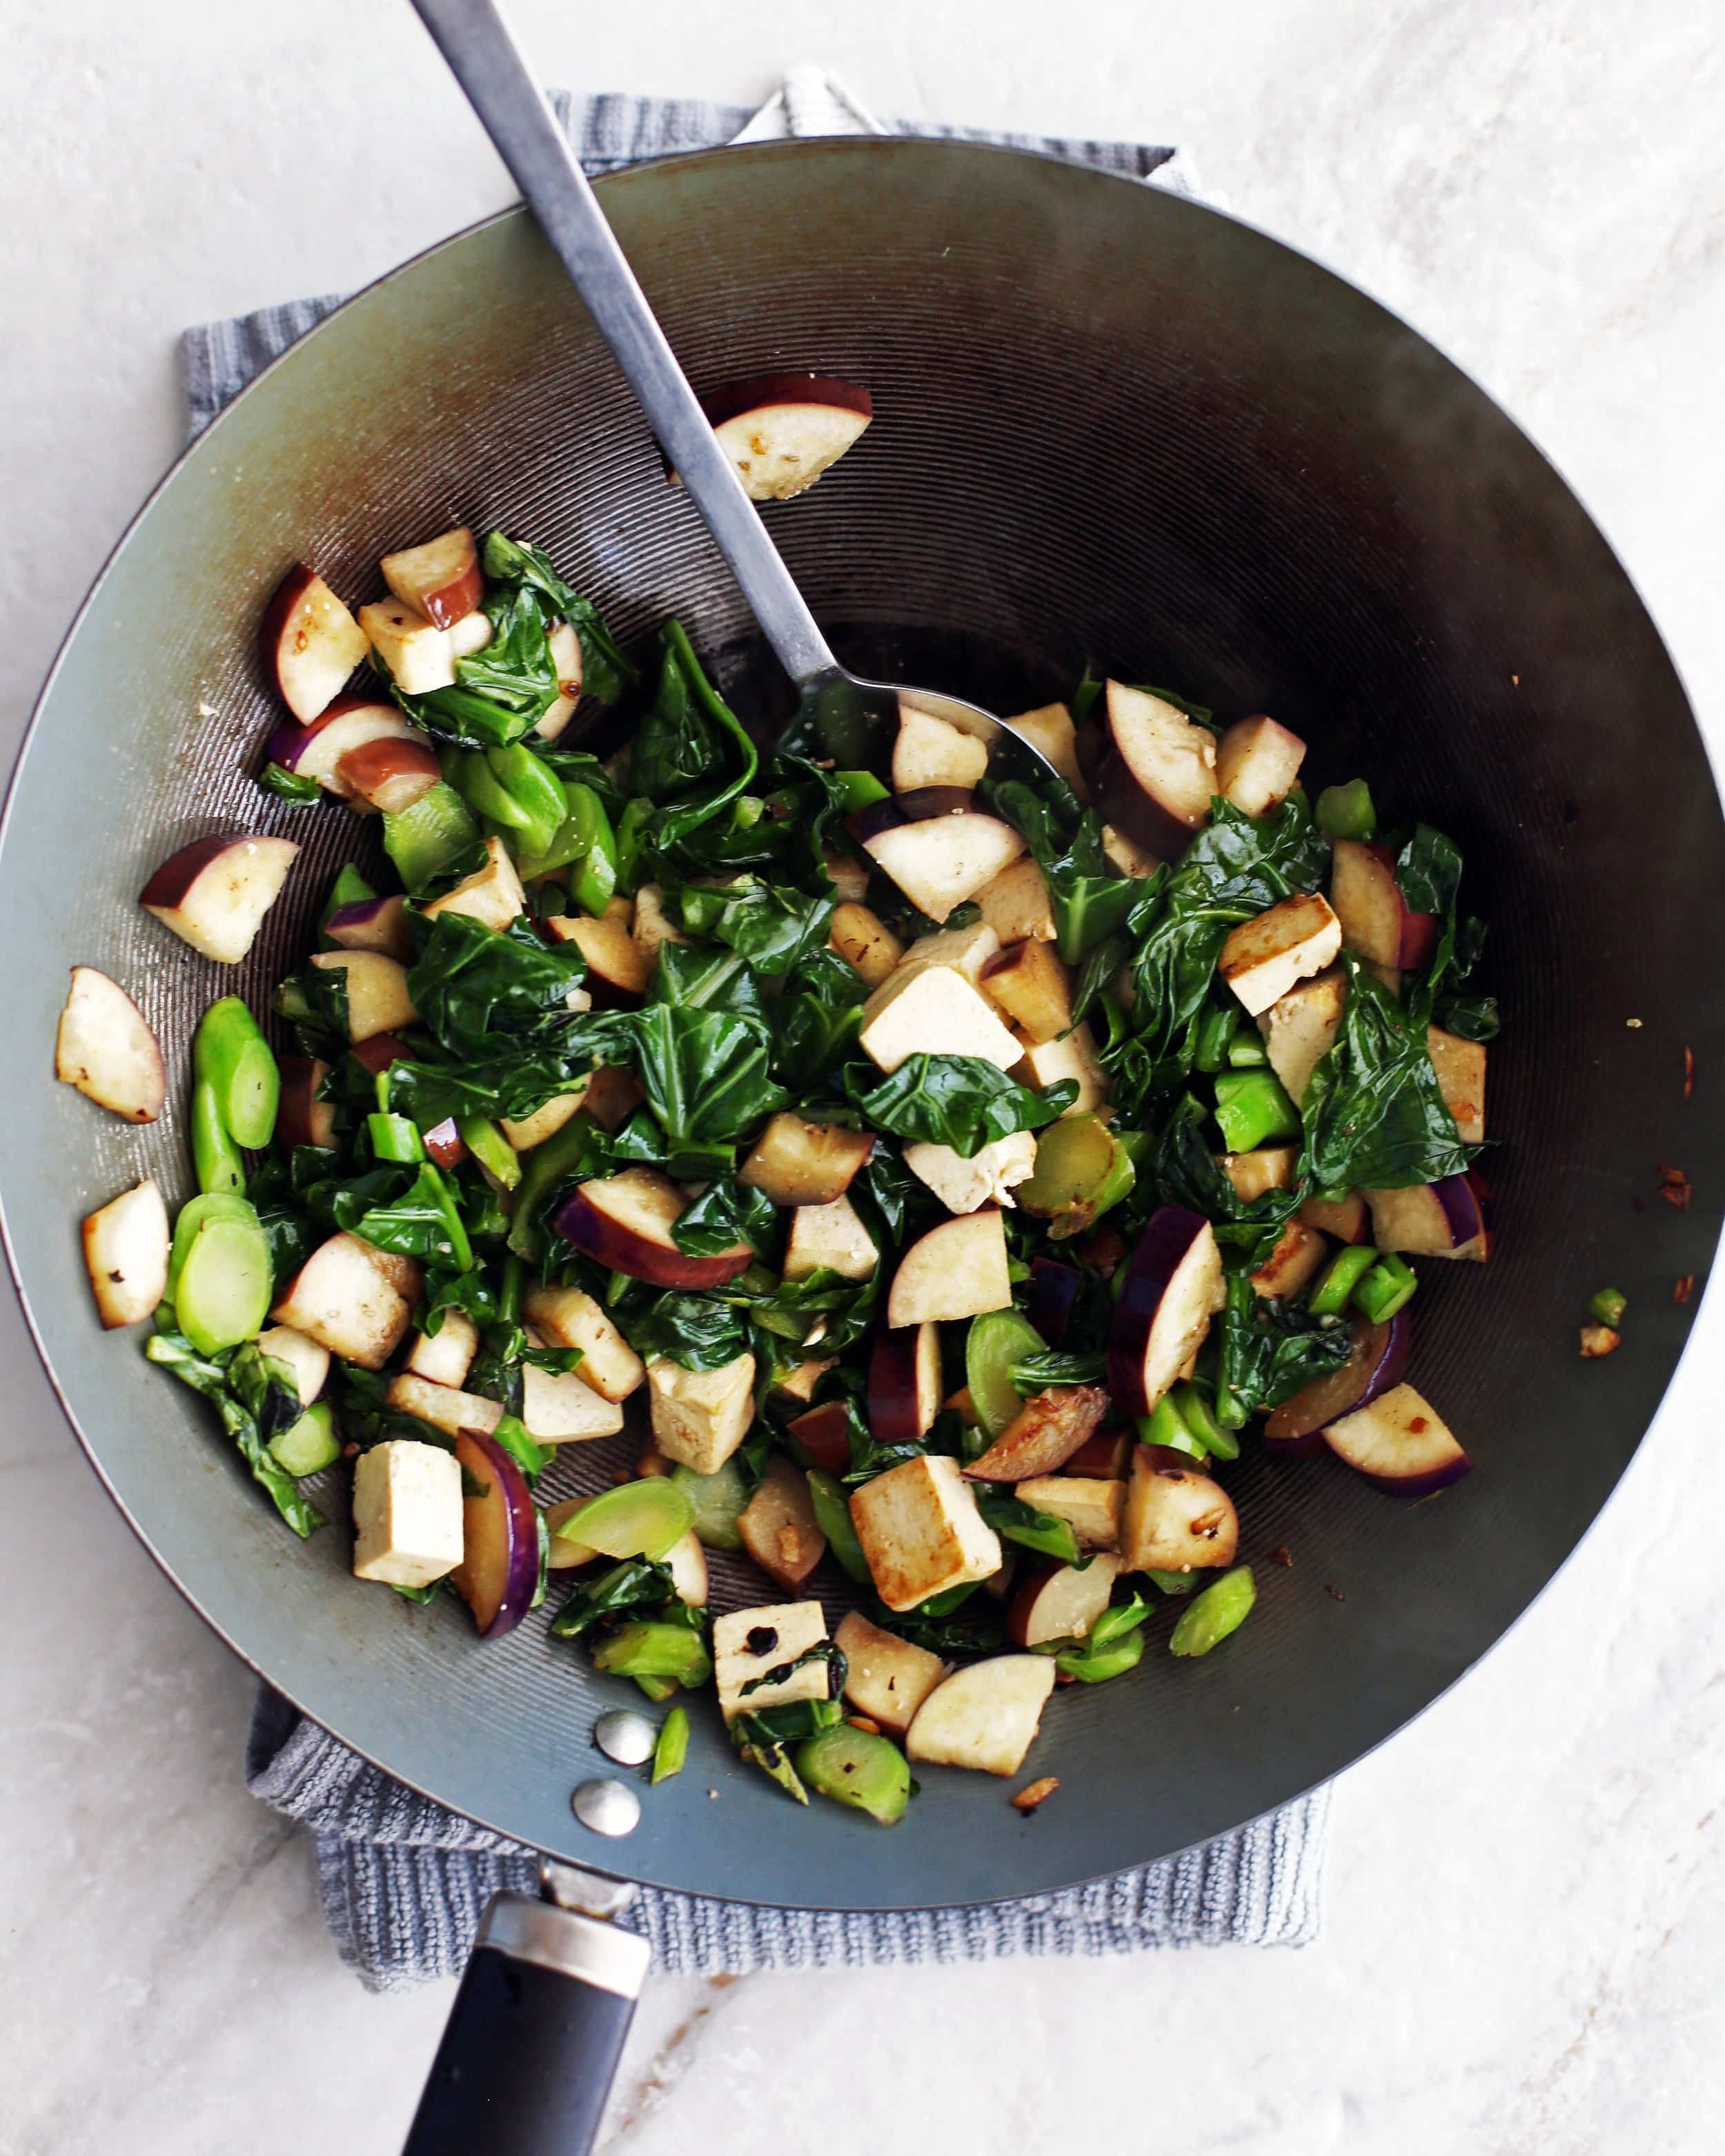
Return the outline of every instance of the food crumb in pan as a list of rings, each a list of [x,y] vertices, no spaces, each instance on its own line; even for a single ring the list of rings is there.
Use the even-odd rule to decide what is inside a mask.
[[[1621,1344],[1621,1336],[1614,1327],[1601,1324],[1588,1324],[1580,1327],[1580,1355],[1584,1359],[1599,1359],[1614,1353]]]
[[[1682,1306],[1690,1302],[1693,1294],[1695,1277],[1692,1274],[1686,1274],[1679,1277],[1673,1285],[1672,1301],[1675,1305]]]
[[[1025,1815],[1033,1812],[1060,1787],[1059,1777],[1045,1776],[1034,1781],[1015,1794],[1010,1799],[1013,1808]]]
[[[1644,1023],[1640,1018],[1631,1018],[1625,1020],[1626,1027],[1630,1029],[1641,1029]]]
[[[1660,1163],[1658,1168],[1661,1196],[1676,1210],[1684,1211],[1689,1209],[1692,1193],[1689,1179],[1683,1170]]]
[[[1684,1074],[1682,1097],[1686,1103],[1692,1096],[1695,1085],[1695,1058],[1692,1049],[1686,1044],[1683,1050]]]
[[[1286,1546],[1279,1546],[1268,1553],[1268,1561],[1286,1568],[1292,1568],[1294,1563],[1292,1553]]]
[[[1324,1593],[1337,1603],[1345,1603],[1347,1597],[1343,1591],[1330,1583],[1324,1583]]]

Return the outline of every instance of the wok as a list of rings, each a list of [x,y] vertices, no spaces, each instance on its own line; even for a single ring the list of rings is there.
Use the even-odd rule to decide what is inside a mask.
[[[1684,1101],[1685,1045],[1707,1083],[1725,1055],[1725,988],[1695,963],[1693,921],[1725,900],[1725,834],[1709,766],[1671,664],[1627,575],[1559,476],[1486,395],[1408,326],[1311,260],[1211,210],[1114,177],[986,146],[870,138],[756,146],[669,161],[604,180],[603,203],[697,388],[757,372],[816,367],[867,383],[878,415],[858,448],[808,497],[766,513],[840,658],[865,674],[930,682],[1007,712],[1062,696],[1087,664],[1179,688],[1229,716],[1266,709],[1310,740],[1315,783],[1364,773],[1391,816],[1421,814],[1460,841],[1507,1024],[1491,1054],[1492,1262],[1424,1269],[1414,1375],[1471,1450],[1474,1476],[1432,1502],[1398,1503],[1327,1460],[1290,1470],[1249,1454],[1232,1477],[1261,1593],[1253,1620],[1211,1661],[1188,1666],[1153,1650],[1128,1683],[1060,1696],[1035,1758],[1063,1786],[1029,1829],[984,1777],[936,1774],[896,1833],[828,1804],[796,1815],[701,1712],[688,1771],[654,1793],[632,1839],[599,1844],[571,1817],[571,1786],[602,1768],[589,1731],[615,1690],[544,1636],[545,1611],[490,1646],[449,1605],[416,1610],[350,1577],[342,1525],[300,1547],[258,1496],[199,1399],[144,1371],[137,1337],[97,1332],[80,1263],[77,1219],[146,1172],[187,1194],[182,1086],[157,1127],[126,1128],[52,1080],[51,1040],[70,963],[93,963],[131,988],[182,1075],[192,1021],[213,995],[237,988],[258,1006],[297,953],[353,821],[275,803],[251,778],[271,709],[253,657],[252,628],[284,566],[303,555],[347,594],[368,594],[383,550],[459,521],[531,536],[630,634],[679,613],[735,697],[762,710],[782,690],[729,580],[535,226],[519,211],[468,230],[371,286],[268,370],[180,460],[116,548],[57,660],[19,762],[0,840],[0,916],[8,923],[4,1231],[29,1324],[95,1468],[167,1574],[234,1648],[307,1713],[402,1780],[534,1847],[672,1889],[838,1911],[956,1903],[1043,1892],[1145,1861],[1216,1835],[1335,1774],[1429,1703],[1514,1622],[1599,1513],[1656,1409],[1694,1318],[1671,1283],[1709,1269],[1717,1214],[1656,1202],[1657,1162],[1720,1189],[1725,1130]],[[295,836],[305,855],[238,978],[173,942],[135,902],[149,870],[181,843],[235,824]],[[1575,1331],[1587,1295],[1609,1280],[1634,1306],[1624,1352],[1584,1363]],[[550,1494],[600,1483],[600,1460],[563,1458]]]

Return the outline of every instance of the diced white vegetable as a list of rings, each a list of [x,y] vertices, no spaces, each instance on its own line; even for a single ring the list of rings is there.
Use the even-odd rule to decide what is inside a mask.
[[[868,1481],[851,1494],[851,1517],[880,1599],[891,1609],[906,1610],[945,1589],[989,1577],[1003,1562],[999,1537],[983,1522],[974,1496],[955,1459],[929,1454],[906,1461]]]
[[[1034,1132],[1021,1132],[988,1143],[968,1159],[950,1147],[929,1142],[915,1142],[904,1147],[903,1163],[930,1188],[951,1214],[970,1214],[987,1204],[1013,1205],[1010,1189],[1029,1178],[1035,1170],[1036,1142]]]
[[[660,1452],[701,1474],[714,1474],[742,1444],[753,1422],[754,1355],[747,1353],[715,1370],[691,1371],[668,1358],[655,1358],[647,1367],[653,1435]]]
[[[407,1331],[416,1286],[405,1294],[380,1262],[385,1256],[356,1235],[343,1231],[314,1250],[270,1312],[273,1320],[304,1333],[342,1358],[372,1370],[381,1368]]]
[[[742,1688],[777,1666],[796,1659],[829,1636],[823,1609],[818,1600],[806,1600],[784,1604],[757,1606],[719,1616],[712,1625],[715,1679],[721,1711],[727,1725],[739,1711],[757,1712],[766,1707],[828,1697],[829,1676],[825,1663],[813,1663],[780,1683],[762,1686],[743,1699]]]
[[[543,1286],[529,1289],[524,1301],[525,1314],[553,1346],[581,1351],[583,1358],[575,1374],[608,1400],[622,1401],[645,1380],[645,1366],[596,1300],[578,1288]]]
[[[297,1394],[302,1406],[310,1406],[320,1394],[326,1380],[331,1357],[327,1348],[289,1326],[277,1325],[268,1327],[259,1335],[256,1344],[261,1353],[286,1365],[293,1373]]]
[[[454,684],[454,654],[449,629],[439,627],[394,598],[362,607],[357,621],[372,649],[404,694],[413,696],[428,694]]]
[[[1070,1116],[1094,1111],[1106,1106],[1107,1096],[1106,1076],[1097,1057],[1093,1035],[1086,1021],[1062,1038],[1039,1044],[1016,1038],[1017,1061],[1008,1068],[1020,1084],[1041,1091],[1069,1078],[1076,1081],[1079,1091],[1074,1101],[1062,1114]]]
[[[464,1552],[461,1472],[453,1452],[429,1443],[393,1438],[370,1448],[356,1462],[353,1490],[355,1539],[353,1568],[356,1577],[411,1589],[423,1588],[447,1575],[460,1563]]]
[[[874,1720],[889,1736],[901,1737],[927,1696],[946,1676],[946,1665],[938,1656],[875,1625],[854,1610],[844,1617],[834,1637],[847,1661],[846,1702],[856,1712]]]
[[[133,1324],[153,1313],[166,1290],[171,1247],[167,1216],[160,1190],[148,1178],[83,1219],[82,1239],[85,1261],[103,1326],[110,1330]]]
[[[798,1206],[793,1212],[782,1276],[794,1282],[823,1268],[829,1269],[850,1280],[867,1279],[879,1263],[879,1254],[862,1221],[847,1198],[841,1196],[827,1204]]]
[[[437,1385],[458,1389],[463,1384],[479,1348],[479,1335],[474,1322],[459,1309],[444,1309],[439,1327],[435,1335],[416,1332],[404,1364],[405,1371]]]
[[[493,835],[485,840],[486,860],[481,868],[457,884],[450,891],[424,906],[425,916],[434,918],[443,913],[463,914],[500,932],[506,929],[526,908],[525,894],[512,860],[501,839]]]
[[[1053,1688],[1056,1672],[1052,1656],[1017,1654],[984,1661],[958,1670],[930,1694],[911,1725],[906,1744],[906,1755],[915,1762],[968,1768],[1004,1776],[1018,1772],[1038,1732],[1041,1712]]]
[[[1294,1104],[1301,1105],[1313,1070],[1335,1042],[1341,1029],[1348,990],[1347,977],[1338,970],[1308,979],[1281,997],[1257,1019],[1271,1065]]]
[[[1342,925],[1322,894],[1301,894],[1289,897],[1231,931],[1224,943],[1218,970],[1248,1013],[1255,1016],[1267,1010],[1301,980],[1318,973],[1338,955],[1342,943]]]
[[[891,1327],[969,1317],[1010,1306],[1011,1293],[1003,1216],[997,1209],[957,1216],[927,1231],[902,1255],[888,1296],[887,1323]]]
[[[389,1406],[414,1416],[453,1437],[464,1429],[475,1430],[489,1435],[502,1418],[503,1409],[500,1403],[403,1372],[392,1378],[386,1395]]]

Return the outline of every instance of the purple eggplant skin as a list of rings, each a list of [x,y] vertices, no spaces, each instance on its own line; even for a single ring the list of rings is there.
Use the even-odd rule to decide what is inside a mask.
[[[1348,1363],[1307,1386],[1270,1414],[1263,1430],[1263,1447],[1266,1455],[1286,1459],[1312,1459],[1325,1450],[1324,1430],[1330,1423],[1366,1405],[1402,1382],[1411,1352],[1412,1325],[1405,1309],[1380,1325],[1360,1317],[1353,1320],[1353,1345]]]
[[[1147,1396],[1143,1367],[1153,1331],[1168,1287],[1197,1240],[1209,1229],[1204,1216],[1182,1207],[1164,1204],[1152,1214],[1127,1263],[1111,1327],[1107,1351],[1108,1384],[1117,1413],[1132,1417],[1149,1414],[1156,1403]]]
[[[1032,1260],[1026,1310],[1030,1322],[1051,1348],[1064,1348],[1083,1278],[1076,1269],[1042,1255]]]
[[[405,963],[411,962],[413,953],[404,910],[405,900],[399,893],[357,901],[334,910],[325,922],[325,933],[332,942],[345,949],[378,952]]]
[[[465,1428],[457,1435],[454,1449],[459,1463],[481,1492],[464,1496],[464,1558],[450,1581],[468,1604],[482,1638],[495,1640],[516,1627],[530,1609],[538,1583],[538,1530],[536,1507],[521,1469],[490,1434]]]

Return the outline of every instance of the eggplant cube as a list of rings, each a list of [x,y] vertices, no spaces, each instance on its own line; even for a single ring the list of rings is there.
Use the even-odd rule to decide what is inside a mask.
[[[104,1327],[111,1330],[130,1325],[151,1315],[166,1293],[171,1247],[168,1219],[160,1188],[148,1178],[85,1218],[81,1226],[85,1267]]]
[[[338,1357],[373,1371],[381,1368],[407,1331],[417,1290],[417,1267],[413,1283],[392,1279],[384,1265],[385,1255],[356,1235],[343,1231],[319,1245],[295,1276],[270,1314],[274,1321],[305,1334]]]
[[[1219,790],[1235,807],[1251,818],[1262,816],[1281,803],[1295,783],[1306,752],[1306,742],[1266,715],[1255,715],[1236,722],[1222,735],[1217,747],[1216,779]]]
[[[631,933],[649,972],[656,967],[660,951],[665,943],[684,943],[689,939],[671,921],[665,909],[663,890],[656,884],[647,884],[637,891]]]
[[[1224,944],[1219,962],[1219,973],[1248,1013],[1254,1017],[1268,1009],[1301,980],[1319,972],[1337,957],[1342,947],[1342,925],[1327,900],[1321,894],[1301,894],[1289,897],[1231,931]]]
[[[904,957],[904,944],[865,904],[848,900],[835,907],[830,927],[829,942],[872,989],[882,984]]]
[[[913,1761],[967,1768],[1005,1776],[1017,1773],[1038,1732],[1040,1714],[1053,1689],[1056,1671],[1052,1656],[1015,1654],[974,1663],[957,1671],[929,1695],[912,1723],[906,1738],[906,1754]]]
[[[583,1092],[557,1096],[523,1119],[500,1118],[500,1126],[511,1147],[518,1152],[526,1152],[557,1133],[584,1105]]]
[[[1338,971],[1322,973],[1284,993],[1257,1018],[1271,1066],[1296,1107],[1302,1103],[1313,1070],[1334,1044],[1341,1029],[1348,993],[1347,978]]]
[[[590,1388],[611,1401],[624,1400],[645,1380],[645,1365],[594,1298],[573,1287],[542,1286],[529,1290],[524,1302],[526,1316],[555,1348],[579,1350],[583,1358],[575,1374]]]
[[[385,1398],[389,1407],[414,1416],[453,1438],[465,1430],[490,1435],[501,1419],[503,1411],[501,1403],[402,1371],[391,1379]]]
[[[902,1463],[860,1486],[850,1497],[852,1519],[878,1594],[889,1609],[905,1610],[947,1589],[987,1578],[1001,1568],[1002,1551],[998,1536],[983,1521],[972,1489],[963,1481],[957,1461],[946,1455],[922,1455]]]
[[[479,1347],[478,1330],[471,1319],[463,1312],[450,1307],[444,1312],[441,1323],[436,1334],[416,1332],[403,1366],[406,1372],[441,1387],[459,1388],[464,1383]]]
[[[893,825],[864,842],[865,850],[916,906],[934,920],[942,921],[958,906],[973,898],[1009,863],[1025,852],[1025,841],[1010,825],[991,815],[968,811]]]
[[[1011,1305],[1011,1288],[1003,1215],[997,1210],[986,1210],[952,1218],[925,1233],[903,1253],[889,1292],[886,1322],[892,1327],[970,1317]]]
[[[983,922],[995,935],[1003,947],[1029,940],[1052,943],[1058,935],[1048,886],[1036,861],[1027,855],[1011,863],[976,895]]]
[[[485,840],[486,860],[482,867],[458,883],[451,891],[423,907],[424,915],[430,919],[446,912],[465,915],[496,931],[506,930],[526,909],[525,894],[512,860],[499,839],[493,836]]]
[[[552,1373],[529,1365],[522,1370],[521,1422],[533,1438],[545,1444],[585,1441],[615,1434],[624,1427],[623,1407],[584,1381],[578,1372]]]
[[[899,730],[892,753],[891,776],[893,792],[901,794],[933,786],[973,789],[987,769],[988,750],[985,742],[901,700],[899,709]]]
[[[356,1465],[353,1490],[355,1539],[353,1570],[357,1578],[419,1589],[447,1575],[461,1563],[465,1550],[461,1471],[453,1452],[432,1444],[394,1438],[362,1452]]]
[[[1028,742],[1070,787],[1082,803],[1089,803],[1089,789],[1080,767],[1075,726],[1068,705],[1061,701],[1017,714],[1003,721],[1009,729]]]
[[[1068,1522],[1083,1548],[1112,1551],[1119,1547],[1126,1490],[1124,1480],[1065,1474],[1026,1480],[1016,1486],[1014,1494],[1034,1510]]]
[[[1040,1045],[1052,1041],[1070,1029],[1073,1022],[1073,983],[1070,973],[1048,943],[1028,940],[1001,953],[985,968],[981,983],[1024,1040]]]
[[[969,1214],[988,1204],[1013,1205],[1010,1190],[1034,1174],[1037,1144],[1034,1132],[1019,1132],[987,1144],[968,1159],[950,1147],[930,1142],[914,1142],[903,1147],[903,1163],[930,1188],[952,1214]]]
[[[1233,1563],[1238,1547],[1239,1522],[1232,1501],[1217,1482],[1197,1470],[1185,1455],[1164,1448],[1140,1445],[1135,1451],[1122,1519],[1122,1555],[1128,1570],[1188,1570],[1226,1567]]]
[[[855,1712],[873,1720],[891,1736],[901,1737],[927,1697],[945,1677],[947,1667],[938,1656],[880,1627],[853,1610],[841,1622],[834,1638],[847,1661],[846,1701]]]
[[[1011,1067],[1011,1074],[1021,1083],[1041,1091],[1069,1078],[1076,1081],[1079,1089],[1076,1099],[1063,1112],[1065,1116],[1094,1111],[1106,1106],[1107,1096],[1106,1077],[1096,1054],[1093,1036],[1087,1022],[1080,1024],[1062,1038],[1040,1044],[1017,1036],[1018,1061]]]
[[[879,1264],[879,1254],[861,1219],[846,1197],[841,1196],[825,1204],[798,1206],[793,1211],[783,1265],[783,1278],[790,1282],[803,1279],[819,1270],[829,1269],[848,1280],[866,1280]]]
[[[1220,1156],[1219,1163],[1241,1201],[1249,1202],[1270,1191],[1291,1188],[1296,1178],[1299,1154],[1296,1147],[1266,1146],[1244,1153]]]
[[[454,656],[449,629],[434,624],[395,598],[361,607],[357,622],[372,649],[404,695],[426,695],[454,685]]]
[[[742,1687],[819,1645],[828,1636],[824,1611],[818,1600],[804,1600],[789,1604],[749,1608],[717,1617],[713,1625],[713,1656],[716,1683],[722,1713],[727,1726],[738,1713],[829,1696],[829,1669],[824,1662],[809,1664],[788,1679],[743,1696]]]
[[[1478,1144],[1484,1142],[1486,1053],[1484,1045],[1458,1037],[1434,1025],[1428,1028],[1428,1050],[1438,1079],[1440,1090],[1464,1143]]]
[[[1112,824],[1104,824],[1101,834],[1103,853],[1110,866],[1121,876],[1144,880],[1154,874],[1161,864],[1157,855],[1145,849]]]
[[[755,1418],[752,1392],[756,1370],[755,1356],[747,1352],[715,1370],[692,1371],[668,1358],[656,1358],[647,1365],[652,1432],[658,1449],[670,1459],[703,1475],[715,1474],[742,1444]]]
[[[1255,1294],[1264,1298],[1286,1300],[1298,1295],[1323,1265],[1328,1248],[1323,1235],[1296,1219],[1288,1221],[1266,1263],[1250,1276]]]
[[[776,1205],[795,1207],[824,1206],[842,1197],[874,1148],[873,1134],[832,1123],[813,1122],[787,1110],[773,1115],[743,1163],[737,1180],[744,1186],[759,1188]]]

